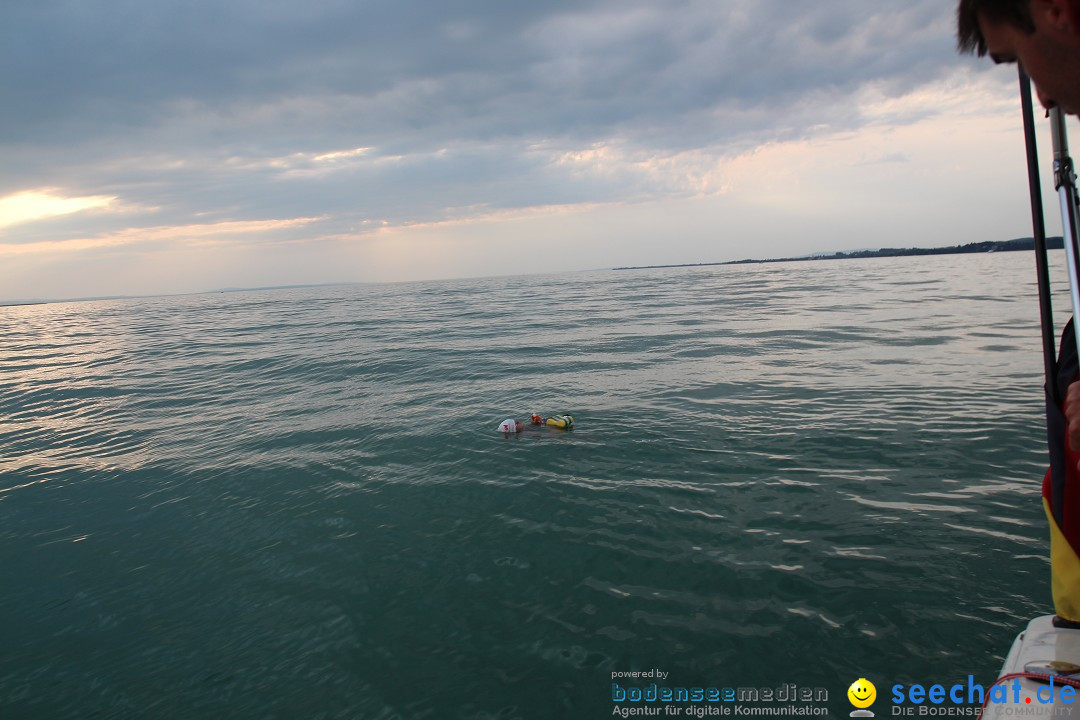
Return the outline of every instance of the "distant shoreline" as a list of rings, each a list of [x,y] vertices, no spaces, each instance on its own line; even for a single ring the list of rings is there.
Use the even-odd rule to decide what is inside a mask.
[[[1024,251],[1034,250],[1034,239],[1029,237],[997,242],[980,242],[937,248],[883,248],[876,250],[864,250],[797,257],[766,259],[746,259],[734,261],[615,267],[611,270],[631,270],[715,266],[846,259],[961,254]],[[1047,249],[1064,249],[1063,239],[1060,235],[1047,238]]]
[[[747,259],[719,262],[688,263],[615,267],[609,269],[618,271],[652,269],[720,266],[846,259],[1001,252],[1034,250],[1034,239],[1029,237],[1004,241],[971,243],[963,245],[934,248],[883,248],[875,250],[862,250],[847,252],[821,253],[807,256],[764,259]],[[142,297],[158,297],[154,296],[97,296],[93,297],[46,299],[0,300],[0,307],[15,307],[61,303],[109,300],[127,300]],[[223,288],[215,290],[184,293],[173,293],[169,295],[194,295],[339,286],[366,283],[344,282],[300,284],[246,288]],[[1052,249],[1064,249],[1063,238],[1058,236],[1047,238],[1047,248]]]

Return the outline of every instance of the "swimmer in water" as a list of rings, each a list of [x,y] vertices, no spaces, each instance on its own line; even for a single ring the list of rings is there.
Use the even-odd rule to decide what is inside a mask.
[[[544,421],[540,415],[532,414],[530,417],[530,425],[528,426],[521,422],[510,417],[499,424],[498,431],[506,435],[519,433],[523,432],[527,429],[534,429],[543,425]]]
[[[556,415],[546,420],[538,414],[532,414],[528,425],[512,418],[505,419],[500,425],[497,430],[507,436],[524,432],[528,430],[538,430],[546,426],[566,430],[573,429],[573,418],[568,415]]]

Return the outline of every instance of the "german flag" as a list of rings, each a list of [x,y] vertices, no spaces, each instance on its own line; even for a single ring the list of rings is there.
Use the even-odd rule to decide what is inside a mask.
[[[1073,321],[1070,320],[1063,332],[1058,357],[1056,381],[1056,393],[1047,392],[1047,427],[1051,466],[1044,479],[1042,489],[1043,504],[1049,523],[1052,590],[1056,614],[1064,620],[1080,623],[1080,472],[1078,468],[1080,453],[1069,446],[1064,403],[1068,386],[1078,378],[1078,364]],[[1061,398],[1062,406],[1053,399]]]

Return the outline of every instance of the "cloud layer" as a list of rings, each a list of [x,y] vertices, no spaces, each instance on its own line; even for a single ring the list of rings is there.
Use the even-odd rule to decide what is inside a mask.
[[[15,0],[0,7],[0,136],[0,198],[45,190],[60,202],[84,198],[113,198],[83,211],[20,222],[0,218],[0,245],[89,248],[97,238],[161,238],[161,227],[228,227],[228,223],[268,223],[264,241],[341,241],[396,229],[488,218],[532,209],[644,203],[721,195],[740,182],[737,160],[764,146],[833,137],[888,123],[898,127],[923,122],[941,112],[927,102],[888,109],[888,103],[970,75],[973,64],[953,53],[951,9],[931,0],[827,0],[823,2],[679,0],[583,0],[536,3],[496,0],[438,3],[413,0],[244,0],[131,2],[71,0]],[[896,149],[874,160],[906,161],[905,152]]]

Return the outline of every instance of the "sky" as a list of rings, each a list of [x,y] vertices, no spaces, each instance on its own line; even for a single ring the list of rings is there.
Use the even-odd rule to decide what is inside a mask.
[[[160,294],[291,284],[393,281],[571,271],[633,265],[717,262],[877,247],[932,247],[1031,235],[1015,69],[956,54],[952,0],[651,0],[3,0],[0,11],[0,300]]]

